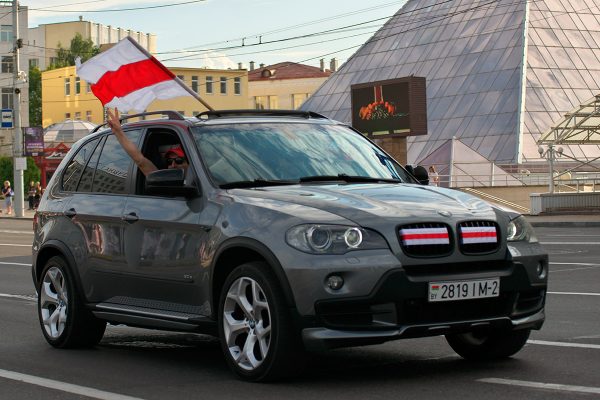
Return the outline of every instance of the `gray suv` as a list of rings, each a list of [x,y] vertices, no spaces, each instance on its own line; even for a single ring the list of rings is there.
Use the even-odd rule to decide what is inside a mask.
[[[102,339],[107,323],[166,330],[210,334],[219,337],[228,366],[243,379],[254,381],[273,380],[299,372],[307,351],[380,343],[396,339],[444,335],[455,352],[468,359],[494,359],[512,356],[524,346],[531,330],[542,328],[549,260],[526,220],[517,213],[506,211],[460,191],[424,185],[376,145],[350,127],[309,111],[210,111],[190,120],[175,112],[163,112],[167,118],[122,121],[125,133],[158,168],[166,168],[162,156],[171,146],[182,146],[190,166],[186,169],[161,169],[144,177],[109,130],[101,128],[75,144],[53,176],[43,196],[34,221],[32,277],[38,292],[38,311],[42,334],[51,345],[60,348],[94,346]]]

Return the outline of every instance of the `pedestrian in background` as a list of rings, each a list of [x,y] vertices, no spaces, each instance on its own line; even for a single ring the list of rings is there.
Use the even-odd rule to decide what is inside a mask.
[[[10,181],[6,180],[8,181],[4,181],[4,185],[1,192],[4,197],[5,211],[7,215],[11,215],[12,213],[12,204],[14,193],[10,185]]]
[[[434,186],[438,186],[439,184],[439,176],[435,168],[435,166],[431,165],[429,168],[429,179],[430,185]]]
[[[41,186],[40,182],[36,182],[35,185],[34,204],[34,209],[38,209],[37,208],[39,205],[41,197],[43,193],[43,190]]]
[[[34,208],[34,203],[36,190],[35,183],[34,181],[31,181],[30,184],[28,191],[28,210],[33,210]]]

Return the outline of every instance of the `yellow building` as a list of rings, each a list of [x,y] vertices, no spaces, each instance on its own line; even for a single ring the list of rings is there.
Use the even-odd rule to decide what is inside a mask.
[[[76,68],[72,66],[42,72],[42,123],[43,127],[69,119],[78,119],[100,124],[104,122],[104,110],[100,102],[91,91],[90,86],[76,75]],[[243,109],[248,108],[248,73],[246,69],[234,70],[187,68],[170,68],[171,71],[181,79],[207,103],[216,110],[223,109]],[[168,100],[155,100],[146,111],[167,110],[177,110],[188,117],[207,110],[199,101],[191,97],[181,97]]]
[[[261,64],[259,69],[254,69],[254,64],[250,62],[250,69],[248,73],[249,85],[249,104],[251,108],[260,109],[298,109],[307,98],[326,81],[331,74],[337,67],[337,61],[332,58],[329,71],[325,69],[324,60],[321,60],[320,68],[292,62],[284,62],[267,66]]]

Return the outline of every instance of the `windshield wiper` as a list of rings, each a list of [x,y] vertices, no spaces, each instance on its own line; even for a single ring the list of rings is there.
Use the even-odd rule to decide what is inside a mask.
[[[352,176],[345,174],[340,174],[336,175],[319,175],[302,177],[298,180],[302,183],[309,182],[340,181],[352,183],[378,183],[382,182],[391,183],[402,183],[402,181],[398,179],[386,178],[378,178],[366,176]]]
[[[218,186],[223,189],[240,188],[264,187],[271,186],[277,186],[298,184],[298,180],[268,180],[257,178],[253,180],[236,181],[232,182],[225,183]]]

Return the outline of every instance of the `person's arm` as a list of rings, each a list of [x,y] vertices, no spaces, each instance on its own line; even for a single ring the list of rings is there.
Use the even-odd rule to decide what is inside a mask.
[[[146,158],[132,141],[128,139],[122,129],[119,118],[119,113],[116,107],[113,114],[109,108],[108,113],[108,120],[107,122],[119,142],[123,148],[137,165],[144,175],[146,175],[159,169],[150,160]]]

